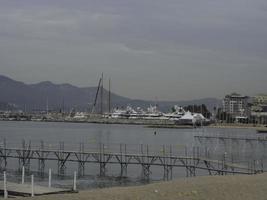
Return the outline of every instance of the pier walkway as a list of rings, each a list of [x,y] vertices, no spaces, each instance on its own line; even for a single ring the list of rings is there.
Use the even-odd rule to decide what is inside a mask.
[[[98,151],[85,151],[82,144],[79,151],[64,150],[64,144],[61,144],[58,149],[53,149],[45,148],[43,144],[38,148],[32,148],[30,142],[27,146],[23,143],[22,147],[7,147],[5,142],[0,147],[0,169],[5,171],[9,159],[17,159],[19,164],[19,170],[24,166],[26,169],[30,169],[30,165],[33,160],[38,161],[38,171],[44,174],[46,161],[54,161],[57,165],[59,175],[63,175],[66,173],[67,163],[73,162],[78,164],[78,175],[81,176],[85,175],[85,170],[86,164],[93,163],[99,165],[99,176],[107,176],[107,165],[117,165],[120,169],[120,177],[126,177],[129,164],[130,165],[136,165],[141,167],[143,178],[148,180],[152,172],[151,167],[153,166],[162,167],[164,180],[172,180],[174,168],[184,168],[186,171],[186,176],[196,176],[198,171],[206,171],[210,175],[241,174],[254,174],[263,172],[263,169],[256,169],[256,167],[252,165],[241,165],[237,163],[229,162],[224,158],[221,160],[213,160],[199,156],[199,155],[194,147],[192,155],[181,156],[173,153],[171,147],[168,151],[164,149],[161,153],[157,153],[149,152],[148,146],[142,149],[141,153],[130,153],[126,151],[126,144],[123,150],[122,145],[121,145],[118,152],[111,152],[105,149],[105,145],[101,144],[100,143]]]

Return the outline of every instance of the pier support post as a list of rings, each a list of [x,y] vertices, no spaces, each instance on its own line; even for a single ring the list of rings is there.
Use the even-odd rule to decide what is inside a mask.
[[[7,157],[8,153],[7,155],[6,139],[4,137],[3,143],[3,147],[1,148],[0,149],[1,156],[0,161],[0,170],[1,170],[5,171],[7,166]]]
[[[48,183],[48,187],[51,188],[51,177],[52,175],[51,168],[49,168],[49,176]]]
[[[58,152],[54,154],[57,156],[58,162],[58,174],[59,176],[63,176],[65,175],[66,167],[66,162],[71,154],[72,153],[68,153],[64,151],[64,142],[60,142],[60,148]]]
[[[41,141],[40,152],[38,152],[39,159],[38,160],[38,169],[40,176],[44,177],[42,176],[44,176],[45,166],[45,158],[44,147],[44,143],[45,142]]]
[[[196,176],[196,165],[198,164],[199,154],[199,147],[193,147],[193,158],[191,160],[190,166],[191,164],[191,166],[187,168],[189,171],[189,175],[190,177],[195,176]]]
[[[150,165],[148,164],[142,164],[142,173],[144,180],[149,181],[150,176],[151,172],[150,169]]]
[[[78,176],[80,177],[84,176],[85,172],[85,162],[83,161],[79,161],[78,164]]]
[[[22,170],[22,177],[21,184],[24,184],[25,176],[25,167],[23,165]]]
[[[85,162],[86,158],[85,160],[84,149],[84,144],[82,143],[80,143],[80,147],[79,152],[76,157],[77,157],[78,161],[78,176],[81,177],[85,175]]]
[[[77,184],[76,181],[77,183],[76,177],[77,179],[76,175],[76,171],[74,171],[74,175],[73,184],[73,191],[76,191],[77,189]]]
[[[106,175],[106,163],[104,162],[100,162],[100,176],[103,177]]]
[[[126,177],[127,175],[127,169],[128,165],[126,155],[126,143],[124,147],[124,153],[123,151],[123,147],[121,143],[120,145],[120,156],[118,160],[120,163],[120,177]]]
[[[4,171],[4,199],[7,199],[8,197],[7,184],[6,171]]]
[[[31,196],[34,197],[34,175],[31,175]]]
[[[60,176],[64,176],[65,175],[66,165],[65,167],[65,162],[63,160],[59,160],[58,163],[58,175]]]
[[[28,172],[30,171],[30,158],[32,153],[31,148],[31,141],[29,141],[28,147],[26,144],[25,140],[22,140],[22,149],[18,151],[17,151],[19,158],[19,171],[23,170],[22,169],[22,165],[23,166],[25,167],[25,171]]]
[[[172,180],[172,168],[174,168],[170,165],[165,165],[164,168],[164,177],[163,178],[165,181]]]
[[[102,144],[100,143],[99,159],[100,175],[101,176],[105,176],[106,174],[106,166],[107,162],[106,161],[105,154],[104,150],[105,148],[104,144]]]
[[[225,152],[224,155],[223,159],[223,163],[222,170],[228,171],[226,170],[228,170],[227,161],[227,152]],[[222,172],[223,176],[224,174],[227,175],[227,172]]]
[[[127,170],[128,164],[126,163],[120,163],[121,169],[120,173],[120,177],[126,177],[127,175]]]
[[[196,175],[196,167],[194,166],[195,167],[191,167],[190,170],[190,175],[191,177],[195,177]]]

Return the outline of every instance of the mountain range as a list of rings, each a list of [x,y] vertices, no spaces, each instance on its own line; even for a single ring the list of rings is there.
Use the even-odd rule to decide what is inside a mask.
[[[97,87],[79,87],[69,84],[55,84],[49,81],[42,82],[35,84],[28,84],[14,80],[6,76],[0,75],[0,102],[1,108],[3,111],[6,104],[9,109],[11,104],[14,108],[30,111],[37,110],[46,110],[48,106],[49,110],[56,110],[58,111],[63,109],[67,111],[73,108],[82,111],[90,111],[93,106],[97,90]],[[156,103],[161,111],[169,111],[173,105],[178,105],[183,106],[196,104],[195,105],[205,104],[211,111],[216,106],[221,105],[221,100],[214,98],[205,98],[203,99],[199,99],[187,101],[158,101]],[[125,107],[128,105],[145,108],[151,105],[155,105],[155,101],[135,100],[112,93],[111,94],[111,103],[112,107]],[[106,112],[108,108],[108,91],[104,89],[103,92],[103,108]],[[100,96],[97,101],[96,110],[100,107]]]

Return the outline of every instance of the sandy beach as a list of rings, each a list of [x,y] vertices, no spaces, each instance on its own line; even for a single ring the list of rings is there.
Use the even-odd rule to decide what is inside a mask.
[[[140,200],[144,199],[149,200],[169,200],[173,199],[192,200],[254,200],[267,200],[267,174],[260,174],[258,175],[249,175],[209,176],[203,177],[183,178],[168,182],[161,182],[143,186],[125,187],[117,187],[101,189],[79,191],[79,193],[65,194],[50,195],[31,198],[17,198],[20,199],[28,199],[51,200],[59,199],[70,200],[105,200]]]

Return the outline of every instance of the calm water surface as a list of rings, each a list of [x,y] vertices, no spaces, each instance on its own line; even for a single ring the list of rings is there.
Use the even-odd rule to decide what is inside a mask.
[[[0,140],[6,139],[8,146],[21,146],[21,141],[25,140],[27,144],[31,140],[31,145],[38,147],[42,139],[47,147],[58,149],[58,142],[64,142],[64,148],[67,150],[78,150],[80,143],[84,144],[86,150],[98,149],[100,143],[105,145],[105,150],[109,151],[118,152],[122,143],[126,148],[126,152],[140,152],[140,146],[143,145],[144,151],[158,153],[162,151],[162,148],[166,148],[166,151],[171,150],[173,154],[185,154],[185,145],[189,149],[196,145],[200,146],[209,145],[210,150],[220,152],[225,151],[226,145],[215,142],[213,143],[205,141],[196,141],[193,136],[198,134],[209,135],[246,136],[255,136],[255,130],[249,129],[223,129],[211,128],[189,129],[160,129],[146,128],[142,126],[132,125],[89,124],[87,123],[65,123],[43,122],[14,122],[0,121]],[[92,187],[107,186],[121,184],[116,178],[111,178],[101,179],[96,177],[99,171],[98,165],[86,165],[86,171],[87,177],[79,180],[80,187]],[[134,182],[139,182],[141,171],[140,167],[133,167],[129,166],[128,173],[129,179],[124,184],[130,184]],[[120,169],[116,166],[108,166],[107,169],[109,177],[117,177]],[[162,169],[155,167],[152,171],[152,179],[157,180],[162,179]],[[232,151],[241,152],[245,152],[244,145],[236,146],[236,144],[228,144],[228,148]],[[77,169],[77,164],[71,163],[67,165],[67,173],[70,174]],[[174,177],[180,177],[185,175],[185,169],[175,170]],[[52,168],[56,173],[56,163],[46,162],[46,168]],[[9,161],[9,168],[16,168],[17,161]],[[37,170],[37,163],[32,163],[31,170]],[[66,184],[69,180],[64,180]]]

